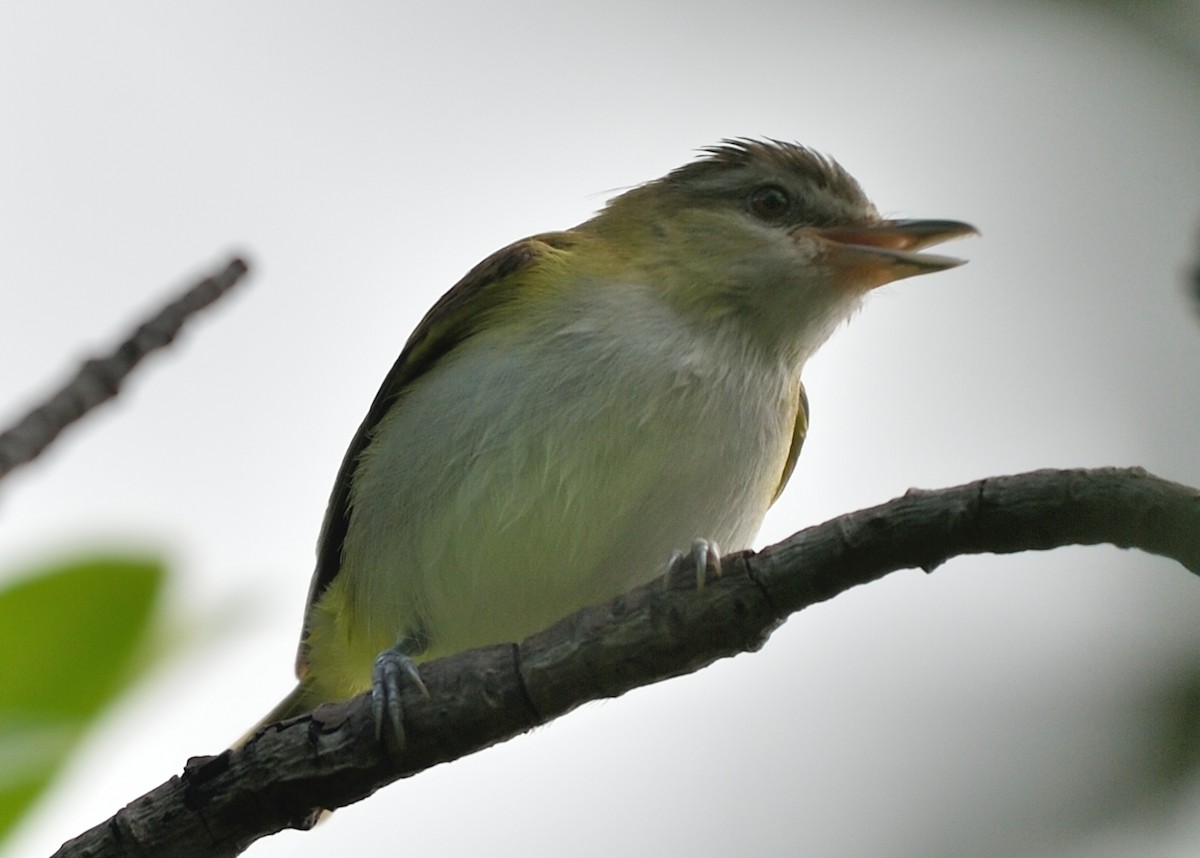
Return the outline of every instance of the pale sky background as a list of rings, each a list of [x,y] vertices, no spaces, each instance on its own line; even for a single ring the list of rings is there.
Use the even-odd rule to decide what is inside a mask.
[[[0,576],[47,557],[100,546],[164,550],[174,566],[168,608],[179,633],[198,638],[112,713],[5,855],[41,856],[176,772],[189,755],[220,751],[286,693],[320,516],[344,448],[413,324],[479,258],[518,237],[583,221],[615,190],[658,176],[721,137],[765,135],[803,141],[839,158],[887,214],[971,220],[984,237],[947,247],[970,265],[883,289],[808,367],[813,428],[791,486],[768,520],[760,542],[904,492],[1041,467],[1139,465],[1180,482],[1200,485],[1200,326],[1180,283],[1200,244],[1200,55],[1180,49],[1200,28],[1196,3],[1169,3],[1158,25],[1178,42],[1153,37],[1082,3],[948,2],[529,3],[9,2],[0,7],[0,424],[8,422],[84,356],[114,342],[139,314],[237,249],[254,263],[253,281],[137,375],[124,394],[2,487]],[[1127,822],[1149,751],[1137,723],[1162,681],[1200,656],[1200,583],[1171,562],[1099,548],[954,560],[932,575],[903,572],[793,617],[763,651],[581,711],[518,740],[390,787],[310,833],[286,833],[251,847],[254,858],[340,854],[586,856],[1194,856],[1200,848],[1200,784],[1172,814]]]

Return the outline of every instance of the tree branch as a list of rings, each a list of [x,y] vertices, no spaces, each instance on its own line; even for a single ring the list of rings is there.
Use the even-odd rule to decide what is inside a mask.
[[[697,670],[720,658],[758,649],[787,615],[896,570],[915,567],[931,570],[955,555],[1043,550],[1066,545],[1108,543],[1170,557],[1200,575],[1200,491],[1146,474],[1141,468],[1035,472],[989,479],[938,491],[913,490],[883,505],[851,513],[803,531],[758,553],[743,552],[724,558],[724,576],[698,589],[680,574],[668,585],[661,579],[605,604],[585,609],[517,645],[495,645],[422,665],[429,698],[415,692],[404,697],[407,747],[393,757],[376,741],[368,694],[265,729],[240,748],[189,760],[182,773],[129,804],[107,821],[65,844],[56,855],[98,858],[151,855],[208,858],[237,855],[258,838],[288,827],[307,828],[320,809],[341,807],[365,797],[390,782],[514,737],[594,699],[614,697],[639,686]]]
[[[30,462],[44,451],[69,425],[100,404],[116,396],[125,378],[149,353],[170,344],[190,317],[225,295],[247,271],[247,264],[235,257],[222,270],[187,289],[181,296],[162,307],[156,314],[141,324],[111,354],[87,360],[67,384],[29,412],[12,427],[0,434],[0,479],[22,464]]]

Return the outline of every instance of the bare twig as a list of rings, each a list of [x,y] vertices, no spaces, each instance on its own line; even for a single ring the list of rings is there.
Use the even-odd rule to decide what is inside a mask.
[[[68,383],[31,411],[11,428],[0,434],[0,478],[40,455],[66,428],[96,406],[114,397],[127,376],[146,355],[171,343],[189,318],[227,293],[247,271],[247,265],[240,259],[234,258],[218,273],[190,287],[178,298],[164,306],[151,318],[144,322],[110,354],[87,360]]]
[[[902,498],[817,525],[759,553],[745,552],[724,558],[724,576],[699,590],[678,574],[669,588],[661,579],[604,605],[585,609],[519,644],[488,647],[439,660],[421,667],[429,698],[416,693],[404,697],[406,749],[391,757],[376,739],[368,695],[266,728],[240,748],[190,760],[181,774],[129,804],[107,821],[62,846],[55,858],[112,858],[151,855],[190,858],[237,855],[253,841],[287,827],[307,827],[319,809],[339,807],[360,800],[390,782],[498,743],[560,716],[586,701],[620,695],[636,687],[697,670],[715,660],[759,648],[787,615],[896,570],[917,567],[931,570],[955,555],[1042,550],[1064,545],[1109,543],[1171,557],[1200,575],[1200,492],[1130,468],[1039,472],[989,479],[940,491],[911,491]]]

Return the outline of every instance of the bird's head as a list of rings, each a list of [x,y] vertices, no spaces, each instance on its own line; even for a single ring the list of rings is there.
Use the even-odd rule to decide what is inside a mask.
[[[918,252],[929,245],[976,232],[972,226],[952,220],[884,220],[853,177],[833,160],[804,147],[786,142],[736,139],[705,149],[699,159],[617,197],[581,229],[605,240],[629,276],[661,290],[665,299],[702,325],[736,324],[802,362],[855,310],[867,292],[887,282],[958,266],[962,260]]]

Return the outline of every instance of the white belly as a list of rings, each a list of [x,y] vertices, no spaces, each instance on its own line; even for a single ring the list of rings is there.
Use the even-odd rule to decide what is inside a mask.
[[[695,537],[713,538],[725,550],[741,549],[753,539],[781,477],[795,419],[796,369],[751,360],[733,344],[663,343],[653,330],[613,333],[583,326],[542,332],[516,342],[512,336],[478,334],[429,371],[379,425],[353,484],[352,511],[342,568],[350,616],[344,626],[351,651],[372,654],[406,636],[421,636],[428,644],[423,659],[528,636],[583,606],[611,598],[661,573],[671,549],[686,549]]]

